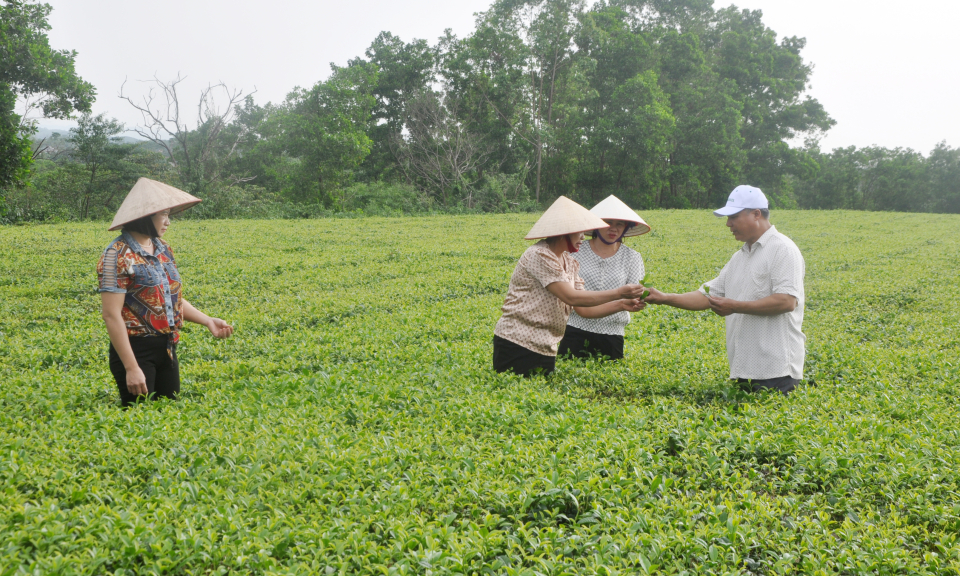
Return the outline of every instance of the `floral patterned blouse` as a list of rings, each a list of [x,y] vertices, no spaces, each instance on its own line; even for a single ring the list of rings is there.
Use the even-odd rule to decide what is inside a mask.
[[[154,247],[159,247],[157,254],[148,254],[129,233],[125,232],[106,248],[97,266],[99,292],[124,293],[125,297],[121,313],[128,335],[132,337],[153,336],[167,336],[171,347],[179,341],[179,333],[183,325],[181,280],[170,245],[159,238],[153,238]]]

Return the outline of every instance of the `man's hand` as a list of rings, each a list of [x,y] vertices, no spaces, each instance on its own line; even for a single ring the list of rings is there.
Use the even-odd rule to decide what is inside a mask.
[[[711,310],[718,315],[724,317],[739,312],[738,306],[740,302],[729,298],[706,295]]]
[[[644,302],[651,304],[664,304],[666,299],[666,295],[662,292],[654,288],[650,287],[645,287],[649,292],[648,296],[644,298]]]
[[[234,330],[233,327],[223,320],[218,318],[212,318],[212,316],[206,326],[213,336],[217,338],[224,339],[228,338],[232,335]]]

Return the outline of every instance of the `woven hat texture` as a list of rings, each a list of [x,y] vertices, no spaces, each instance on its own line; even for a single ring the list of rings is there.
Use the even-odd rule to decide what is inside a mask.
[[[649,232],[651,228],[639,215],[617,197],[613,195],[611,195],[589,210],[597,216],[605,220],[620,220],[636,224],[628,230],[623,236],[625,237],[638,236]]]
[[[542,215],[524,238],[528,240],[544,238],[593,230],[608,226],[601,219],[579,204],[564,196],[560,196]]]
[[[113,231],[119,229],[124,225],[140,218],[168,209],[174,214],[200,203],[200,199],[174,187],[157,181],[145,178],[140,178],[127,195],[114,218],[109,230]]]

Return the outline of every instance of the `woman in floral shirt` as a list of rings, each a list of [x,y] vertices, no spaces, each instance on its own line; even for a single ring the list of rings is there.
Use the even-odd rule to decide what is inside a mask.
[[[109,357],[111,371],[116,381],[123,406],[128,406],[144,396],[175,398],[181,389],[176,349],[184,319],[207,327],[216,338],[228,338],[234,330],[225,321],[205,315],[182,298],[180,277],[171,246],[161,239],[170,224],[170,215],[200,203],[199,199],[163,183],[141,178],[125,199],[114,220],[110,230],[122,229],[122,234],[108,245],[97,266],[103,318],[110,338]]]
[[[569,254],[577,251],[584,238],[583,231],[607,227],[602,219],[562,195],[541,217],[528,234],[525,239],[543,239],[527,249],[521,257],[512,275],[500,318],[494,330],[493,366],[497,372],[513,371],[526,377],[537,372],[548,374],[554,370],[558,345],[563,337],[569,315],[575,309],[581,317],[597,318],[623,311],[635,312],[646,306],[640,299],[644,287],[635,284],[604,291],[585,291],[578,264]]]

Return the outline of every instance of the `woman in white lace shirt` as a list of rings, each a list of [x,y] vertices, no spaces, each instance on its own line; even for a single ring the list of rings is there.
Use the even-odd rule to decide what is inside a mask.
[[[609,227],[593,231],[591,240],[585,243],[577,253],[571,256],[579,262],[579,272],[584,281],[586,290],[613,290],[628,284],[640,283],[646,274],[642,255],[623,244],[623,238],[647,233],[651,230],[641,217],[615,196],[611,195],[593,208],[591,212],[602,219]],[[618,360],[623,358],[625,326],[630,322],[630,313],[621,311],[601,318],[587,318],[573,311],[568,318],[566,330],[558,350],[559,355],[570,355],[580,358],[592,356]]]

